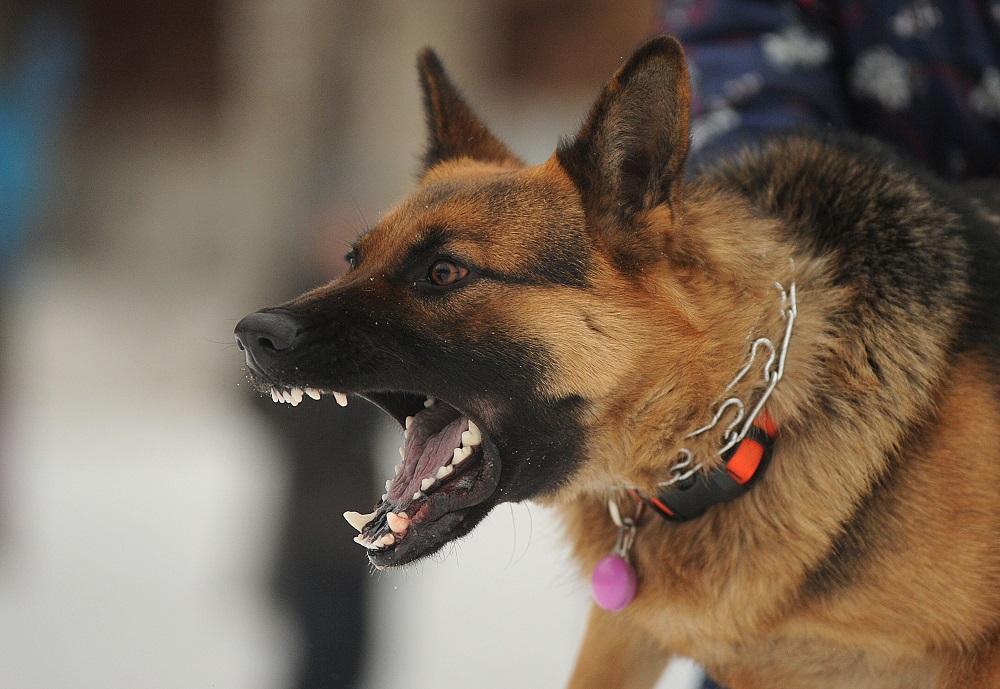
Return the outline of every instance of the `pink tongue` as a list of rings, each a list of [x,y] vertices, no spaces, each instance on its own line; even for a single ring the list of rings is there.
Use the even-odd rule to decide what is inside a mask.
[[[388,492],[389,499],[397,504],[409,502],[417,491],[421,491],[421,482],[427,478],[436,478],[438,469],[450,463],[453,457],[455,449],[461,446],[461,434],[468,429],[468,419],[463,416],[459,416],[435,433],[431,433],[420,421],[419,415],[414,422],[404,446],[405,458],[402,471],[394,480]]]

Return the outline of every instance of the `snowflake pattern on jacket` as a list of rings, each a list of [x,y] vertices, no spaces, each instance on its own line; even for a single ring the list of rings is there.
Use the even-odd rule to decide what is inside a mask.
[[[929,0],[663,0],[660,30],[676,35],[685,46],[691,68],[693,92],[692,149],[695,159],[723,152],[776,131],[831,126],[850,129],[876,136],[946,175],[958,178],[1000,176],[1000,0],[969,0],[949,2]]]

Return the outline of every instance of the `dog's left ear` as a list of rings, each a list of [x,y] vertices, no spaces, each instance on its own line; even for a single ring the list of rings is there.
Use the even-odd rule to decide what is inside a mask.
[[[418,67],[428,131],[428,146],[423,160],[425,172],[436,164],[451,159],[465,157],[487,162],[521,165],[521,161],[498,139],[490,131],[465,101],[446,73],[440,60],[431,48],[425,48],[418,54]]]
[[[675,203],[683,180],[683,167],[689,144],[690,85],[683,51],[676,39],[662,35],[643,44],[607,83],[576,138],[562,143],[555,155],[580,191],[588,214],[599,216],[615,216],[626,223],[637,213],[659,205]]]

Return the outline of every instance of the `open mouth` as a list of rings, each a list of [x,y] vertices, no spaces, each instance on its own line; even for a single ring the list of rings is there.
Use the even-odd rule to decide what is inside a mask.
[[[498,449],[469,416],[447,402],[431,397],[406,393],[361,393],[400,422],[404,429],[404,443],[400,450],[401,461],[394,466],[394,476],[386,481],[384,493],[369,513],[348,512],[343,516],[360,532],[355,541],[366,548],[373,564],[380,568],[402,565],[432,553],[450,541],[468,532],[488,510],[486,504],[495,493],[499,482],[501,466]],[[322,391],[309,387],[275,387],[270,388],[272,400],[297,405],[306,397],[319,399],[326,394],[333,395],[341,406],[347,406],[347,396],[343,393]]]

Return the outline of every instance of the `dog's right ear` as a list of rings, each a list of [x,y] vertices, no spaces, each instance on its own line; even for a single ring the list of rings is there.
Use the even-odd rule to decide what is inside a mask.
[[[446,73],[440,60],[431,48],[425,48],[418,54],[418,68],[428,129],[428,145],[423,161],[425,172],[436,164],[447,160],[464,157],[487,162],[521,165],[521,161],[498,139],[490,131],[465,101]]]

